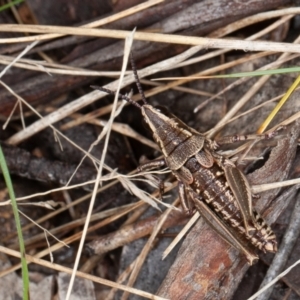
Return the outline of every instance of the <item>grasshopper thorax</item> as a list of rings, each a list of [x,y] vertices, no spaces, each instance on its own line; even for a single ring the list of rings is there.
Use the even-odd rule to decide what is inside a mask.
[[[148,104],[145,104],[140,108],[144,119],[152,131],[154,140],[156,141],[164,155],[168,167],[172,170],[177,170],[183,166],[188,159],[200,151],[203,147],[205,140],[204,136],[184,123],[173,115],[159,108],[156,108]]]

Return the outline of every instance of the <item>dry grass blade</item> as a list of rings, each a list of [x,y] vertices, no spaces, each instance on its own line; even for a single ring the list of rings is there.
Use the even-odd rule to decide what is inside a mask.
[[[74,75],[83,76],[101,76],[118,77],[120,74],[120,72],[107,71],[107,72],[96,71],[73,67],[65,65],[57,64],[34,60],[20,59],[17,63],[13,63],[13,66],[29,70],[32,70],[41,72],[45,72],[49,74],[60,74],[69,75],[76,76]],[[0,55],[0,63],[9,66],[13,62],[15,58],[7,56]]]
[[[290,180],[285,180],[287,181],[273,183],[257,185],[258,186],[254,185],[251,188],[254,194],[259,193],[272,189],[280,188],[293,185],[296,185],[300,183],[300,179],[292,179]]]
[[[232,23],[229,25],[219,29],[213,32],[210,36],[224,36],[250,25],[255,24],[259,22],[287,15],[291,15],[298,14],[300,11],[299,7],[293,7],[289,8],[285,8],[273,11],[265,12],[257,14],[252,16],[248,16],[245,18]]]
[[[204,48],[219,48],[240,50],[247,51],[270,51],[288,53],[300,53],[300,45],[295,45],[286,43],[282,43],[259,41],[231,40],[195,37],[154,33],[140,32],[136,32],[135,37],[136,40],[156,42],[168,43],[195,46],[201,46]],[[120,39],[125,39],[131,32],[120,30],[98,29],[78,28],[58,26],[26,25],[16,25],[12,24],[10,25],[0,25],[0,32],[12,32],[45,33],[75,35],[99,37],[106,37]],[[38,36],[34,36],[23,38],[18,38],[0,39],[0,43],[12,43],[36,41],[44,40],[49,38],[48,36],[40,35]]]
[[[25,48],[18,56],[14,59],[2,70],[0,74],[0,77],[1,79],[6,72],[8,70],[16,63],[18,62],[16,61],[19,61],[21,57],[22,57],[29,51],[38,44],[36,43],[38,42],[35,42]]]

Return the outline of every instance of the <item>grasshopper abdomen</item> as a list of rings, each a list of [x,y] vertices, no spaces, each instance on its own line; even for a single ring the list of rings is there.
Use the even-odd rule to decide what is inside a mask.
[[[250,221],[251,230],[247,231],[244,225],[244,221],[237,201],[227,182],[224,170],[215,163],[209,168],[205,168],[198,162],[196,158],[192,157],[186,162],[185,167],[190,170],[193,177],[193,182],[187,187],[192,199],[198,199],[198,201],[205,201],[208,206],[215,212],[216,216],[222,219],[230,226],[237,229],[238,233],[242,235],[241,238],[244,238],[250,241],[252,245],[263,251],[275,252],[277,248],[276,238],[271,229],[255,210],[253,210],[254,219]]]

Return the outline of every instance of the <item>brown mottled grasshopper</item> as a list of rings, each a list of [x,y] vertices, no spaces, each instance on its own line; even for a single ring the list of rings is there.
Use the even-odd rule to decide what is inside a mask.
[[[219,154],[216,150],[219,145],[214,141],[207,138],[202,134],[191,128],[166,110],[161,108],[156,108],[148,104],[142,90],[134,63],[132,58],[132,64],[138,88],[143,100],[144,104],[140,105],[124,95],[119,95],[120,98],[125,100],[139,108],[146,122],[152,131],[154,139],[162,151],[164,158],[148,162],[140,166],[139,171],[148,170],[160,167],[167,166],[178,180],[179,195],[184,211],[189,215],[195,207],[210,226],[214,228],[225,241],[245,254],[249,264],[258,258],[254,251],[255,247],[265,252],[277,252],[276,238],[271,229],[257,212],[253,208],[251,190],[247,179],[231,160]],[[95,86],[93,88],[112,94],[115,92]],[[235,140],[248,138],[245,136],[232,138]]]

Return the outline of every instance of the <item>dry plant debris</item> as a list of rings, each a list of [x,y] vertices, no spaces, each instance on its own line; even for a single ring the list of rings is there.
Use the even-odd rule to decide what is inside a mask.
[[[273,226],[279,240],[284,240],[277,258],[262,254],[259,263],[249,269],[244,257],[225,243],[200,218],[163,261],[163,253],[190,218],[182,214],[177,199],[176,181],[167,169],[148,174],[137,174],[136,169],[141,157],[155,158],[160,155],[150,133],[144,130],[138,109],[119,103],[113,104],[113,98],[91,89],[89,85],[98,85],[130,94],[133,100],[138,101],[134,77],[125,63],[127,52],[133,52],[148,101],[154,105],[163,105],[190,126],[216,139],[226,135],[255,133],[259,127],[295,79],[296,73],[256,77],[194,79],[205,76],[299,66],[299,8],[293,0],[273,0],[244,2],[233,0],[139,1],[85,1],[84,6],[71,1],[51,1],[46,4],[33,0],[27,1],[0,13],[0,92],[1,142],[11,174],[20,209],[31,278],[31,299],[39,299],[41,290],[46,298],[69,298],[71,274],[76,274],[70,299],[182,299],[247,299],[258,290],[265,274],[276,276],[299,260],[300,240],[295,238],[299,231],[296,222],[288,224],[298,216],[298,186],[294,181],[291,186],[262,191],[261,184],[279,183],[299,177],[299,154],[297,148],[299,133],[299,90],[295,91],[272,122],[271,127],[281,124],[287,126],[274,140],[258,142],[247,155],[257,159],[241,165],[255,192],[261,191],[255,205]],[[1,180],[1,257],[0,272],[1,296],[21,295],[22,283],[19,276],[19,256],[14,223],[5,187]],[[273,286],[269,299],[300,299],[299,268],[295,268]],[[157,177],[165,179],[165,194],[161,203],[157,189]],[[132,45],[124,47],[124,38],[132,36]],[[84,241],[84,251],[78,256],[79,240]],[[168,77],[174,79],[155,81],[151,79]],[[91,199],[95,202],[87,219]],[[78,270],[73,270],[77,254]],[[225,153],[241,148],[235,145]],[[102,162],[104,171],[97,173]],[[291,242],[290,231],[295,233]],[[112,111],[115,120],[109,118]],[[109,134],[109,143],[104,141]]]

